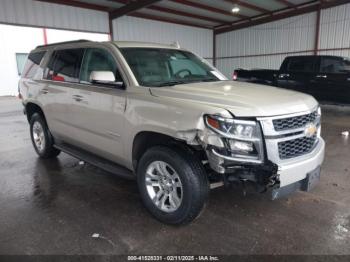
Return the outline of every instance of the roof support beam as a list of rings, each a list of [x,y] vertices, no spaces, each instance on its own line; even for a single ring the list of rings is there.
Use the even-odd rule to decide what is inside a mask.
[[[185,5],[196,8],[212,12],[222,14],[224,15],[237,17],[242,19],[246,19],[249,17],[239,14],[235,14],[231,12],[203,4],[198,1],[194,2],[187,0],[169,0],[171,1],[180,4]]]
[[[287,6],[288,7],[294,7],[297,6],[287,0],[274,0],[277,2]]]
[[[239,6],[243,7],[256,11],[263,13],[267,13],[271,11],[270,10],[254,5],[247,2],[243,2],[239,0],[225,0],[226,2],[238,5]]]
[[[176,10],[159,6],[152,6],[154,5],[147,7],[149,9],[165,13],[168,13],[181,16],[197,19],[208,21],[216,23],[227,23],[227,21],[219,19],[213,17],[198,15],[193,13],[183,12],[185,11]]]
[[[168,18],[166,17],[162,17],[151,15],[146,14],[142,13],[135,12],[129,15],[135,17],[136,17],[153,20],[170,23],[183,25],[195,27],[208,29],[212,29],[211,27],[203,25],[196,24],[189,22],[177,19]]]
[[[111,17],[111,19],[115,19],[122,16],[127,15],[131,13],[135,12],[140,9],[144,8],[153,4],[162,0],[139,0],[134,2],[133,2],[115,10],[110,13]]]
[[[181,16],[186,17],[198,19],[212,22],[217,23],[224,24],[222,23],[227,23],[227,21],[220,19],[212,17],[206,16],[204,16],[188,12],[185,12],[180,10],[176,10],[174,9],[161,6],[153,5],[149,5],[151,6],[145,7],[148,9],[165,13],[167,13]],[[117,3],[126,4],[128,3],[128,0],[109,0]]]
[[[231,24],[231,26],[227,26],[223,25],[217,27],[214,31],[215,34],[219,34],[241,29],[253,26],[275,21],[286,18],[303,14],[317,11],[319,9],[325,9],[345,4],[350,3],[350,0],[339,0],[335,1],[329,2],[324,2],[320,3],[319,1],[313,1],[299,5],[297,5],[293,8],[286,8],[272,12],[272,16],[266,16],[269,14],[264,14],[257,16],[251,18],[251,21],[247,22],[244,20],[236,21]]]
[[[95,4],[86,3],[73,0],[34,0],[40,2],[44,2],[54,4],[58,4],[63,5],[76,7],[94,10],[100,11],[104,11],[107,12],[112,10],[109,7]]]

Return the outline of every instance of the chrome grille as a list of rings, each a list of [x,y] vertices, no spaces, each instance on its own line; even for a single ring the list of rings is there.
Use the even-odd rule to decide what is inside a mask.
[[[315,111],[309,114],[291,117],[288,118],[274,119],[273,122],[274,129],[277,131],[282,131],[300,128],[305,126],[309,123],[314,123],[317,117],[317,111]]]
[[[317,142],[317,134],[313,135],[315,136],[309,137],[303,137],[291,140],[280,142],[278,144],[279,155],[280,159],[287,159],[303,155],[311,152],[316,144]]]

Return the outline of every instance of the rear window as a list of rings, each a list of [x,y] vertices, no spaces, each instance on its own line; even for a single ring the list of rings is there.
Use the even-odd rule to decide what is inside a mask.
[[[315,62],[314,62],[315,60],[311,57],[295,57],[291,58],[290,57],[287,70],[291,72],[314,72]]]
[[[33,78],[35,75],[44,56],[46,52],[47,51],[43,51],[41,52],[33,52],[29,54],[28,58],[23,70],[22,75],[23,77],[28,78]]]
[[[75,82],[73,83],[79,82],[79,75],[81,64],[83,57],[84,53],[84,49],[68,49],[64,50],[59,50],[54,52],[49,61],[46,74],[46,79],[54,81],[67,82]]]

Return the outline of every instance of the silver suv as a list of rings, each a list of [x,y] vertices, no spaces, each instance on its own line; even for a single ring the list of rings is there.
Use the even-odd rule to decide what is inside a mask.
[[[41,158],[55,157],[62,151],[121,176],[136,179],[143,202],[152,215],[163,222],[171,224],[185,224],[196,218],[204,206],[210,188],[233,183],[253,184],[258,191],[269,191],[274,199],[297,190],[310,190],[319,179],[325,144],[320,135],[320,122],[321,112],[317,102],[309,95],[277,88],[229,81],[216,69],[200,57],[177,46],[134,42],[93,42],[82,40],[38,47],[30,53],[20,81],[20,92],[30,126],[30,132],[34,148]]]

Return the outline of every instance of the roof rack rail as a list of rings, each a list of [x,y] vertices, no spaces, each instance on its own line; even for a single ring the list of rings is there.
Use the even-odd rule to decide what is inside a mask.
[[[35,48],[48,47],[64,44],[80,43],[88,42],[92,42],[89,40],[80,39],[80,40],[69,41],[63,42],[59,42],[51,44],[44,45],[40,45]]]

